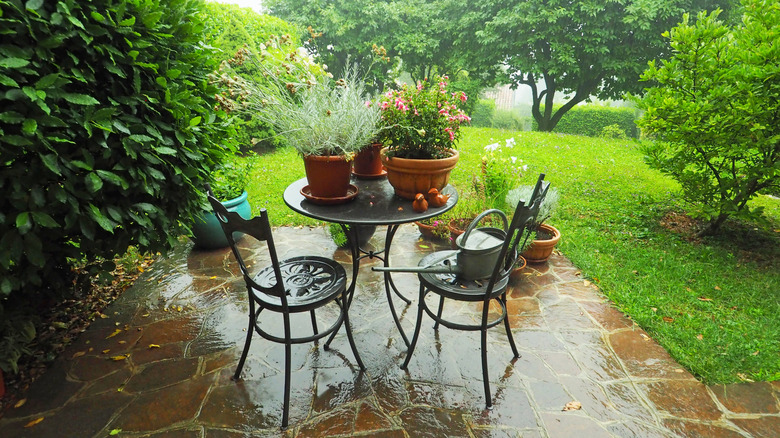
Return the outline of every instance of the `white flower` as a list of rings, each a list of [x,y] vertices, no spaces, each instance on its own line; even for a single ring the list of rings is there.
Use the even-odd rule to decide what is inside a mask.
[[[510,158],[513,164],[515,164],[517,159],[518,158],[514,156],[510,156]]]
[[[494,143],[486,146],[483,148],[487,151],[492,152],[500,148],[500,145],[498,143]]]
[[[506,147],[508,148],[512,148],[516,143],[516,142],[513,136],[512,138],[506,139]]]
[[[522,168],[523,171],[527,171],[528,167],[528,165],[523,165]]]
[[[326,46],[327,50],[332,51],[334,47],[332,44],[330,44]]]

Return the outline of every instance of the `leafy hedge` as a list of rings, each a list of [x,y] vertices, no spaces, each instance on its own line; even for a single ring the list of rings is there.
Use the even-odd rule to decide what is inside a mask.
[[[626,133],[626,135],[632,138],[638,138],[639,132],[635,123],[635,109],[622,107],[608,107],[597,105],[578,105],[568,111],[561,119],[554,129],[555,133],[556,132],[597,137],[601,135],[605,127],[612,125],[616,125]],[[538,130],[538,125],[534,120],[533,125],[533,130]],[[543,106],[539,111],[544,111]]]
[[[198,14],[203,6],[202,0],[170,0],[163,3],[151,0],[43,1],[0,0],[0,191],[0,308],[0,315],[17,314],[22,301],[29,305],[29,298],[53,297],[68,289],[69,264],[75,260],[111,259],[134,244],[142,251],[165,251],[185,229],[179,220],[201,209],[203,181],[226,153],[220,142],[230,128],[212,109],[214,90],[208,85],[206,75],[217,67],[216,59],[201,41],[203,26]],[[8,371],[15,368],[15,356],[23,347],[24,332],[29,328],[23,316],[17,316],[18,324],[0,324],[0,338],[4,341],[0,355],[0,368]],[[111,262],[101,268],[111,270]]]
[[[249,8],[242,8],[237,5],[209,2],[205,6],[203,16],[205,26],[204,31],[204,40],[217,49],[219,58],[225,60],[232,58],[237,51],[246,45],[252,53],[259,53],[262,46],[274,35],[297,35],[302,33],[296,26],[276,17],[259,13]],[[285,142],[278,136],[271,126],[259,120],[248,117],[236,116],[233,123],[236,129],[235,139],[237,143],[243,150],[252,149],[271,149],[284,146]],[[258,76],[260,72],[242,71],[243,74]],[[300,41],[296,40],[296,46],[302,45]]]
[[[496,110],[496,105],[494,100],[490,99],[479,99],[475,105],[472,113],[471,114],[471,125],[477,127],[492,127],[492,123]]]

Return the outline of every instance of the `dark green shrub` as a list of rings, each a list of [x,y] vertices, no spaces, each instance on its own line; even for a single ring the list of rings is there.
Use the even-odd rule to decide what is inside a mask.
[[[523,130],[523,122],[521,116],[517,111],[499,109],[495,111],[492,121],[492,127],[494,128],[510,130]]]
[[[603,129],[608,126],[615,125],[624,132],[631,138],[638,138],[638,130],[635,123],[635,111],[633,108],[617,107],[607,107],[599,105],[578,105],[569,110],[561,119],[554,129],[555,132],[596,137],[601,136]],[[537,130],[537,125],[534,120],[532,129]],[[542,106],[541,111],[544,110]]]
[[[295,26],[276,17],[259,13],[249,8],[242,8],[236,5],[213,2],[207,2],[202,17],[205,23],[204,38],[207,43],[218,49],[220,60],[226,60],[232,58],[237,51],[246,45],[254,53],[259,53],[260,48],[274,35],[297,35],[301,33]],[[286,144],[269,125],[259,120],[236,115],[233,122],[236,133],[234,139],[242,151],[253,150],[266,150],[284,146]],[[258,75],[258,72],[242,71],[242,74]],[[300,46],[300,41],[296,39],[296,44]]]
[[[491,99],[479,99],[475,106],[473,111],[471,114],[471,125],[478,127],[492,127],[492,122],[496,109],[495,101]]]
[[[628,138],[625,131],[617,124],[612,124],[614,125],[609,125],[604,127],[600,133],[600,137],[606,138],[617,139],[626,139]]]
[[[70,262],[112,258],[134,244],[142,251],[165,251],[185,229],[181,221],[201,209],[203,182],[226,153],[219,143],[229,128],[212,109],[215,90],[208,85],[207,74],[217,68],[216,59],[199,38],[203,29],[198,13],[203,4],[201,0],[170,0],[163,4],[150,0],[42,1],[1,0],[0,9],[0,189],[0,304],[8,314],[11,304],[21,306],[35,299],[53,298],[69,290]],[[24,330],[18,325],[15,330],[4,327],[0,339],[21,338]],[[16,353],[2,350],[0,364]],[[100,268],[110,271],[110,262]]]

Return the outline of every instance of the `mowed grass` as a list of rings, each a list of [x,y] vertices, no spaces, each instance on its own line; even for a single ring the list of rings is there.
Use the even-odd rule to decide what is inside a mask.
[[[678,198],[679,187],[675,181],[646,166],[635,142],[556,134],[465,128],[458,147],[462,157],[452,176],[452,183],[462,191],[469,188],[473,174],[477,173],[485,145],[513,137],[517,144],[511,148],[502,147],[498,154],[517,157],[527,167],[520,183],[532,184],[540,172],[559,190],[561,200],[556,214],[549,222],[561,230],[563,236],[558,248],[624,312],[663,346],[679,362],[706,383],[727,383],[748,380],[780,380],[780,203],[778,199],[762,196],[754,202],[765,207],[769,221],[765,223],[726,223],[723,236],[704,239],[691,239],[690,220]],[[302,161],[291,148],[259,156],[254,181],[248,189],[254,211],[268,207],[273,225],[312,225],[316,222],[295,214],[284,205],[281,194],[289,183],[304,176]]]

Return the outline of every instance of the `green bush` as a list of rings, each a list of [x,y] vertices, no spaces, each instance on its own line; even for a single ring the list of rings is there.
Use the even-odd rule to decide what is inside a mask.
[[[745,13],[740,24],[731,26],[719,20],[720,10],[711,14],[699,13],[694,24],[686,14],[679,25],[666,34],[673,49],[668,60],[659,63],[651,62],[641,78],[653,84],[639,104],[646,111],[639,122],[642,129],[658,140],[644,148],[650,166],[676,179],[681,185],[683,198],[697,209],[695,213],[709,222],[700,232],[701,236],[716,233],[727,218],[751,219],[763,215],[762,207],[750,208],[749,201],[762,191],[778,190],[780,182],[780,125],[777,118],[780,113],[780,46],[776,43],[780,37],[780,10],[776,3],[763,0],[742,0]]]
[[[496,110],[496,105],[494,100],[490,99],[479,99],[477,103],[475,104],[473,112],[471,114],[471,125],[477,127],[492,127],[493,118]]]
[[[165,251],[185,229],[181,220],[200,210],[203,203],[202,187],[211,170],[222,161],[227,149],[218,143],[231,128],[212,109],[215,90],[207,84],[207,74],[218,66],[211,50],[200,41],[203,26],[198,14],[204,3],[200,0],[171,0],[162,4],[149,0],[42,1],[0,0],[0,155],[2,162],[0,184],[0,304],[6,313],[37,299],[53,298],[69,290],[70,262],[112,258],[134,244],[142,251]],[[18,324],[13,328],[3,327],[0,339],[23,339],[26,328]],[[0,352],[0,365],[8,372],[7,360],[21,350]],[[110,272],[110,261],[100,268]]]
[[[617,124],[613,124],[604,127],[600,133],[600,137],[606,138],[617,139],[626,139],[628,138],[625,131]]]
[[[523,119],[517,111],[509,110],[497,109],[492,120],[492,128],[511,130],[523,130]]]
[[[295,26],[276,17],[259,13],[249,8],[242,8],[237,5],[212,2],[207,2],[202,15],[205,25],[203,36],[206,42],[217,49],[221,60],[231,59],[237,51],[246,45],[252,53],[258,54],[262,46],[275,35],[297,35],[301,33]],[[268,150],[283,146],[287,143],[267,124],[259,120],[248,117],[236,116],[233,123],[236,131],[234,139],[242,151],[253,150]],[[258,72],[242,71],[241,74],[258,75]],[[300,46],[300,41],[296,40],[295,44]]]
[[[578,105],[569,110],[561,119],[554,129],[555,132],[596,137],[601,136],[605,127],[615,125],[627,135],[632,138],[638,138],[638,130],[635,123],[635,111],[633,108],[617,107],[607,107],[599,105]],[[533,121],[533,131],[538,129],[537,122]],[[540,107],[540,111],[544,111],[544,107]]]

